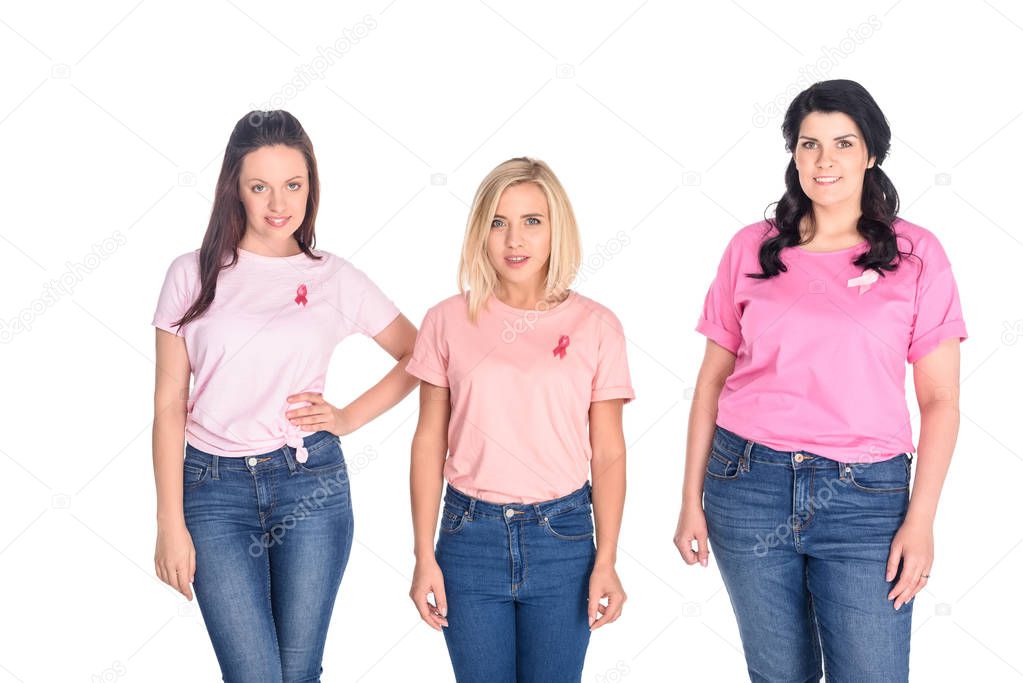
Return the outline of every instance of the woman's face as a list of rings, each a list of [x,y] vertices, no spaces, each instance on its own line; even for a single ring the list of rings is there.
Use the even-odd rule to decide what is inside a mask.
[[[300,227],[304,219],[308,196],[308,173],[302,153],[294,148],[281,145],[261,147],[243,157],[239,179],[239,194],[246,213],[246,232],[268,244],[282,244]]]
[[[851,117],[841,112],[811,112],[802,121],[793,157],[797,168],[801,187],[814,204],[829,207],[848,202],[859,208],[865,171],[874,164],[874,158],[868,156],[867,148],[861,132]]]
[[[535,182],[525,182],[506,188],[500,198],[490,229],[486,245],[488,259],[502,282],[523,285],[538,284],[546,278],[547,268],[551,247],[551,229],[549,219],[549,208],[545,193]]]

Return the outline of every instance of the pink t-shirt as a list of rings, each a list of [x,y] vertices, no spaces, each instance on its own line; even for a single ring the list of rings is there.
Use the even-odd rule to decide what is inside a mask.
[[[869,247],[866,242],[836,252],[816,253],[796,247],[782,249],[781,258],[789,270],[767,280],[747,278],[745,273],[759,273],[758,248],[765,235],[777,234],[766,220],[743,228],[730,240],[707,295],[697,330],[736,355],[734,372],[728,377],[719,399],[717,424],[745,437],[782,451],[806,451],[843,462],[875,462],[915,449],[905,394],[905,362],[914,363],[947,338],[967,339],[958,293],[949,261],[937,238],[925,229],[899,218],[894,225],[900,249],[919,256],[904,258],[896,270],[874,280],[851,262]]]
[[[310,403],[287,404],[287,396],[302,392],[324,392],[326,373],[333,350],[342,339],[357,332],[374,337],[399,315],[399,310],[362,272],[344,259],[319,249],[313,252],[324,257],[317,262],[303,254],[285,257],[264,256],[240,249],[236,266],[220,271],[214,301],[203,315],[179,329],[184,338],[195,382],[188,402],[185,433],[188,443],[201,450],[221,456],[236,457],[261,454],[288,445],[300,450],[303,437],[313,433],[291,425],[284,412]],[[198,250],[177,257],[168,269],[152,322],[154,326],[177,334],[172,322],[178,321],[200,292]]]
[[[539,502],[564,496],[583,486],[588,479],[591,451],[588,428],[590,402],[621,398],[628,402],[634,398],[628,366],[624,333],[617,317],[602,305],[573,291],[562,303],[543,311],[516,309],[491,296],[476,325],[470,324],[466,298],[458,294],[437,304],[425,315],[407,371],[421,380],[450,389],[451,411],[448,432],[448,455],[443,473],[450,485],[471,496],[494,503]]]

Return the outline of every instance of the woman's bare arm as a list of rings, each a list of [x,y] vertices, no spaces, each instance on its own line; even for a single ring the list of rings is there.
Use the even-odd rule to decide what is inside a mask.
[[[447,606],[442,574],[434,554],[434,541],[443,485],[443,470],[448,448],[448,428],[450,416],[450,389],[421,381],[420,386],[420,408],[418,425],[412,442],[410,477],[411,498],[416,564],[410,595],[424,621],[430,626],[438,630],[447,625]],[[434,593],[435,605],[430,605],[427,596]]]
[[[185,525],[183,509],[183,467],[184,435],[191,370],[184,339],[161,329],[156,329],[156,369],[152,442],[153,462],[157,501],[157,546],[154,560],[159,578],[192,600],[190,584],[194,574],[194,548]]]
[[[682,502],[674,541],[685,562],[690,565],[699,562],[706,567],[708,552],[707,533],[702,501],[704,476],[716,426],[718,400],[725,381],[734,369],[735,355],[723,347],[708,339],[705,350],[705,354],[697,379],[690,412],[688,425]],[[691,548],[694,541],[697,545],[696,549]]]
[[[404,399],[415,387],[419,380],[405,372],[405,368],[411,358],[417,332],[415,326],[403,315],[399,314],[387,327],[373,338],[379,346],[389,353],[398,363],[377,383],[340,410],[341,437],[355,431],[391,408]]]

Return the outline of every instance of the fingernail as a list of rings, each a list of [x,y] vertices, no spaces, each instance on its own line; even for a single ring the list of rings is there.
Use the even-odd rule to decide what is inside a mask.
[[[700,564],[704,567],[707,567],[708,565],[708,560],[705,558],[704,558],[700,560]]]
[[[447,614],[447,609],[445,608],[440,611],[442,617],[446,618]]]

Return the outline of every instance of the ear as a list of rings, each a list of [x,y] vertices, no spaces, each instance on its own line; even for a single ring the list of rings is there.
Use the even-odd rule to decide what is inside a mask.
[[[870,157],[868,161],[867,167],[868,169],[874,167],[876,163],[876,157]]]

